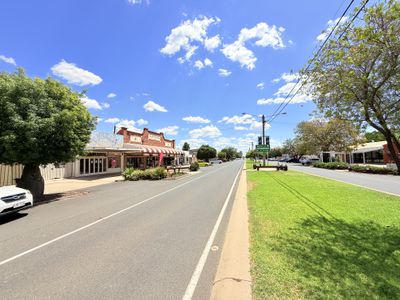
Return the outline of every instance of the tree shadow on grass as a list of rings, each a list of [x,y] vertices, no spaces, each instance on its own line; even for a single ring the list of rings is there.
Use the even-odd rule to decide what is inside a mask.
[[[382,226],[373,222],[357,222],[349,223],[342,220],[332,219],[318,216],[305,219],[299,223],[297,227],[293,228],[281,235],[274,238],[274,250],[283,254],[299,275],[300,285],[305,288],[306,298],[329,299],[400,299],[400,228]]]

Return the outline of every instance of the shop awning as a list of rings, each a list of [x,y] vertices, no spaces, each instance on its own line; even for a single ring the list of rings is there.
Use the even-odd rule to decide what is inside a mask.
[[[172,148],[153,146],[143,145],[139,145],[125,144],[124,147],[125,148],[129,147],[129,149],[136,149],[143,153],[156,154],[164,153],[165,154],[180,155],[185,153],[181,150],[177,150]]]

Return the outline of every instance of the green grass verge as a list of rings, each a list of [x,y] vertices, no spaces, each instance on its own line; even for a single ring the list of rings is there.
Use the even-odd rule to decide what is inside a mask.
[[[292,171],[284,172],[248,172],[251,245],[251,270],[253,281],[253,298],[258,299],[400,299],[400,198],[337,182]]]

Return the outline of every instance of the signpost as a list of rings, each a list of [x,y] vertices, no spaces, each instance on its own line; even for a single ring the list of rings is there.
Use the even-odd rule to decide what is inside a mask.
[[[265,144],[261,145],[256,145],[256,151],[259,152],[269,152],[270,150],[270,145],[268,144]]]

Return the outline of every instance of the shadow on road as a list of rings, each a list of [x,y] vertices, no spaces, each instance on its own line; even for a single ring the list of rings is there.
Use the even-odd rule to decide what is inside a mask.
[[[24,217],[28,215],[28,213],[18,212],[17,213],[13,213],[2,216],[0,216],[0,225],[2,225],[19,219]]]
[[[355,222],[349,223],[343,220],[315,216],[303,220],[294,228],[290,229],[288,233],[274,238],[277,246],[275,250],[283,253],[304,281],[302,284],[309,293],[305,298],[322,299],[326,298],[339,299],[400,299],[400,227],[382,226],[373,222]]]

